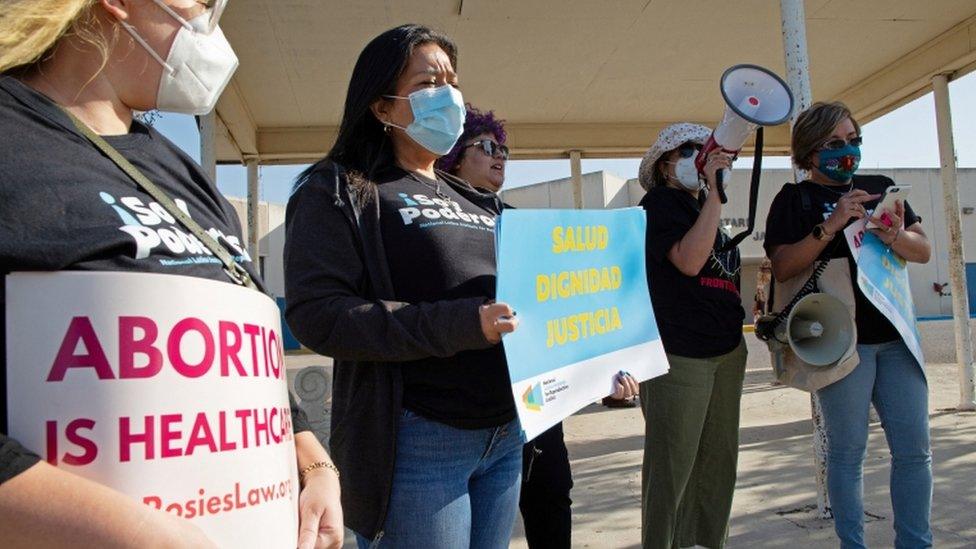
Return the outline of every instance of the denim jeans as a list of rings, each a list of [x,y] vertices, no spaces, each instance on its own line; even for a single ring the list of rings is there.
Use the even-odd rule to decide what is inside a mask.
[[[518,507],[524,438],[518,420],[496,428],[473,430],[458,429],[423,417],[405,409],[399,419],[395,467],[391,498],[382,534],[372,541],[357,535],[358,548],[500,549],[508,547]]]
[[[819,391],[828,442],[827,471],[828,492],[835,523],[835,529],[843,549],[864,548],[863,523],[863,464],[868,436],[869,406],[873,402],[881,420],[891,455],[890,494],[894,514],[895,546],[900,549],[931,547],[930,513],[932,496],[932,479],[928,419],[928,390],[924,372],[902,340],[880,344],[856,346],[861,361],[847,377]]]

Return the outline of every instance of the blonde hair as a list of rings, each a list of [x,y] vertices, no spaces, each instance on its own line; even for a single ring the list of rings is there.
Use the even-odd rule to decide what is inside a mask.
[[[65,36],[72,35],[91,46],[102,56],[102,66],[107,62],[110,45],[100,31],[93,7],[99,0],[0,0],[0,73],[16,70],[27,70],[41,62],[48,53],[54,50]]]

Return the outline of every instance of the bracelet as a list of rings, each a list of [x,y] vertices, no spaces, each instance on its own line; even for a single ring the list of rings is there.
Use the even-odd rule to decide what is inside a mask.
[[[898,239],[902,231],[901,227],[896,233],[895,237],[888,246],[890,248],[893,246]]]
[[[335,474],[337,478],[340,478],[340,473],[337,467],[333,463],[326,461],[320,461],[311,464],[301,469],[299,473],[300,480],[300,484],[304,485],[307,474],[316,469],[325,468],[332,470]]]

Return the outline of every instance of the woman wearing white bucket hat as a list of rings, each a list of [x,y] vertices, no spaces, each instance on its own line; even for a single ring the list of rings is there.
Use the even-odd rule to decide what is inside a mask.
[[[722,250],[730,237],[718,228],[722,205],[717,190],[716,171],[731,167],[732,157],[718,150],[708,155],[703,182],[695,165],[695,158],[712,131],[700,124],[680,123],[665,128],[645,155],[639,170],[639,182],[648,191],[641,203],[648,216],[646,248],[648,279],[656,318],[670,365],[669,374],[641,383],[641,405],[646,419],[642,487],[642,540],[644,549],[698,546],[717,548],[724,546],[736,475],[739,411],[746,356],[742,332],[744,314],[739,293],[739,250]]]

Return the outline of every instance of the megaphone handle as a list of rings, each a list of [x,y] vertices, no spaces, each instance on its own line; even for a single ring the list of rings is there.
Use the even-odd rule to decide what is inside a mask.
[[[726,204],[728,200],[724,187],[724,170],[720,169],[716,171],[716,184],[719,195],[720,200],[722,204]]]

